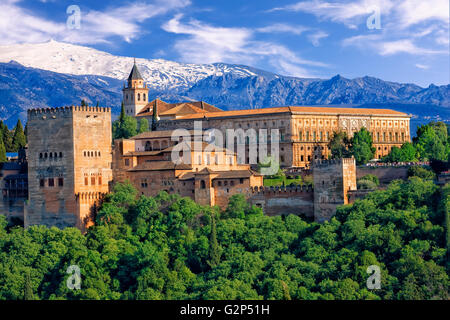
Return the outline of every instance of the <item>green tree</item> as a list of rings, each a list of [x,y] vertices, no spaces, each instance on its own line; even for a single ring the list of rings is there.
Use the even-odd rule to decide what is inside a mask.
[[[334,133],[332,138],[330,141],[328,146],[331,152],[331,157],[332,159],[336,159],[345,158],[350,156],[350,140],[348,137],[346,132],[340,131]]]
[[[3,141],[6,152],[15,152],[13,151],[12,140],[12,134],[7,125],[1,121],[0,124],[1,129],[2,133]]]
[[[211,225],[210,246],[210,259],[208,264],[213,268],[217,267],[219,265],[221,256],[220,247],[217,240],[216,219],[214,212],[211,216]]]
[[[145,118],[141,118],[139,122],[139,127],[138,134],[149,131],[149,124],[147,119]]]
[[[448,145],[448,139],[447,130],[445,124],[439,122],[437,123],[431,122],[430,124],[419,126],[417,130],[417,136],[413,140],[418,155],[420,159],[425,161],[433,159],[447,161],[449,156],[450,151],[450,147]]]
[[[15,127],[12,141],[14,151],[16,152],[21,148],[25,147],[26,143],[26,138],[21,121],[19,118]]]
[[[25,276],[24,287],[24,300],[34,300],[34,296],[32,286],[30,275],[28,272],[27,272]]]
[[[138,133],[137,126],[137,122],[135,118],[125,114],[124,103],[122,102],[121,108],[121,112],[119,118],[113,122],[112,129],[112,133],[113,139],[123,139],[121,138],[127,139],[134,136]]]
[[[407,171],[408,177],[418,177],[422,179],[428,180],[432,180],[436,177],[435,176],[434,172],[423,167],[419,166],[412,166],[408,168],[408,173]]]
[[[352,140],[351,153],[354,157],[358,165],[365,164],[374,157],[375,153],[375,149],[373,146],[373,142],[371,134],[367,129],[363,127],[359,131],[354,133]]]
[[[6,153],[6,149],[3,140],[3,134],[0,130],[0,163],[2,162],[6,162],[7,160]]]

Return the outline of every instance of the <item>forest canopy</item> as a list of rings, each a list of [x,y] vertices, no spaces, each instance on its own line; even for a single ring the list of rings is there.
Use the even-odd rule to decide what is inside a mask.
[[[372,192],[364,199],[338,208],[337,214],[328,223],[318,224],[294,215],[270,217],[263,215],[261,209],[249,205],[242,195],[235,195],[225,210],[197,205],[193,200],[162,192],[155,197],[140,196],[130,184],[117,184],[98,212],[96,224],[84,235],[74,228],[59,229],[42,226],[23,227],[9,227],[4,217],[0,215],[0,299],[448,299],[449,269],[446,248],[450,187],[439,188],[431,181],[412,176],[408,181],[393,181],[387,189]],[[369,265],[378,265],[381,270],[381,290],[369,290],[366,286],[368,275],[366,271]],[[70,290],[66,283],[71,275],[66,272],[70,265],[78,265],[81,272],[81,290]]]

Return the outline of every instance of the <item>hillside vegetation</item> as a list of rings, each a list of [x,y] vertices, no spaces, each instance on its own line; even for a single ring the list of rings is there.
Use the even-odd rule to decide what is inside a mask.
[[[108,196],[97,216],[97,224],[84,235],[74,228],[60,229],[35,226],[25,229],[18,227],[9,228],[4,218],[0,216],[0,299],[448,299],[449,267],[447,259],[445,226],[448,220],[449,187],[439,188],[430,180],[412,177],[407,181],[393,181],[387,189],[371,193],[367,198],[339,208],[337,214],[330,222],[322,224],[307,222],[294,215],[272,217],[264,216],[259,208],[249,206],[242,195],[233,196],[227,210],[200,206],[190,199],[162,192],[154,198],[137,195],[137,191],[130,185],[116,185],[113,193]],[[367,266],[376,265],[381,268],[381,290],[367,290]],[[70,265],[78,265],[81,271],[81,290],[70,290],[66,284],[71,275],[66,272]]]

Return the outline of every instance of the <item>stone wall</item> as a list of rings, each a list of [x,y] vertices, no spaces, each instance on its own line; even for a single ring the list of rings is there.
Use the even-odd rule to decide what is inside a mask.
[[[304,186],[302,187],[299,186],[295,187],[268,187],[254,188],[252,193],[250,194],[249,201],[252,205],[255,205],[263,209],[264,213],[269,216],[294,214],[297,215],[304,215],[310,217],[314,216],[314,192],[312,186]]]
[[[392,167],[380,167],[358,166],[356,172],[357,175],[356,178],[359,179],[364,176],[370,174],[377,176],[381,184],[387,185],[392,181],[397,179],[401,179],[405,180],[408,178],[407,173],[410,166]]]

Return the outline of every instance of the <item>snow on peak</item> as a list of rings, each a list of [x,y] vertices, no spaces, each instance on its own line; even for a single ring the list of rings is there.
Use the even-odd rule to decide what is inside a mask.
[[[0,46],[0,62],[7,62],[14,60],[25,66],[61,73],[77,75],[100,75],[125,80],[128,76],[133,64],[134,57],[115,56],[92,48],[56,41],[52,39],[46,42],[34,44],[21,44]],[[193,84],[211,75],[221,76],[225,73],[232,73],[241,77],[255,75],[251,70],[243,67],[224,64],[186,64],[160,59],[145,59],[137,58],[136,63],[149,87],[156,90],[180,90],[188,88]]]

